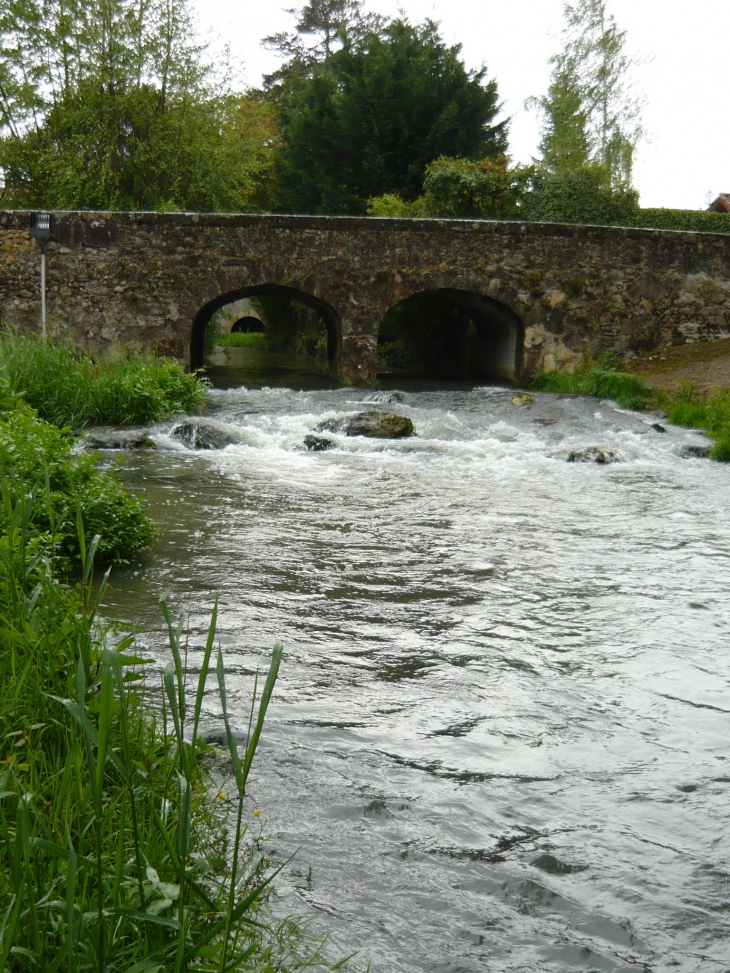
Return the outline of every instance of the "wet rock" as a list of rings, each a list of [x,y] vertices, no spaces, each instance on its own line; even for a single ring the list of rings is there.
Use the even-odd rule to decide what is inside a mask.
[[[208,745],[216,745],[226,747],[228,746],[227,736],[225,730],[221,729],[215,729],[201,732],[198,736],[202,742]]]
[[[331,432],[335,433],[341,431],[345,421],[343,417],[332,417],[320,421],[314,428],[314,432]]]
[[[365,807],[364,812],[365,816],[370,817],[377,817],[383,819],[391,819],[395,816],[388,809],[386,802],[381,799],[374,799]]]
[[[395,404],[403,402],[404,396],[402,392],[398,391],[394,391],[390,392],[376,393],[367,397],[364,401],[369,403],[388,404]]]
[[[171,437],[178,440],[191,449],[208,450],[222,449],[230,445],[242,442],[242,435],[231,428],[207,419],[182,420],[170,432]]]
[[[361,436],[392,439],[408,437],[414,435],[415,430],[412,422],[409,418],[392,413],[375,411],[361,412],[348,420],[344,428],[347,436]]]
[[[651,429],[658,433],[666,433],[666,428],[657,422],[652,424],[651,425]]]
[[[553,875],[565,875],[574,873],[584,871],[589,867],[585,865],[573,865],[562,862],[554,856],[546,853],[541,855],[530,863],[532,866]]]
[[[512,404],[517,406],[524,405],[534,403],[534,397],[526,392],[521,392],[512,397]]]
[[[698,443],[696,444],[686,444],[681,447],[679,455],[684,458],[708,458],[712,448],[712,445],[708,443]]]
[[[307,435],[304,439],[304,445],[308,451],[326,451],[335,447],[335,444],[332,440],[311,435]]]
[[[104,428],[96,428],[85,431],[82,436],[84,448],[99,450],[116,449],[155,449],[155,442],[142,430],[131,430]]]
[[[571,451],[568,455],[567,462],[595,463],[600,464],[609,464],[623,461],[622,457],[617,453],[611,450],[597,447],[587,447],[586,449]]]

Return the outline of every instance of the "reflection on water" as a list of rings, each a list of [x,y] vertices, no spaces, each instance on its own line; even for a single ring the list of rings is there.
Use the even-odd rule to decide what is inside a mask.
[[[329,374],[327,364],[299,355],[272,352],[258,348],[236,347],[216,347],[211,355],[206,359],[205,373],[215,388],[228,389],[241,387],[260,388],[264,385],[297,389],[318,389],[338,386],[336,381]]]
[[[439,388],[422,384],[398,396],[347,389],[219,389],[210,393],[208,413],[245,429],[245,444],[196,455],[169,440],[167,426],[155,430],[158,452],[128,457],[123,479],[147,498],[165,534],[146,562],[117,572],[110,605],[117,614],[147,625],[152,650],[165,646],[155,600],[169,587],[176,610],[190,616],[192,666],[197,664],[213,599],[221,594],[220,634],[239,725],[245,727],[253,670],[263,667],[275,640],[286,647],[250,797],[261,810],[270,853],[281,860],[300,849],[279,885],[274,905],[278,913],[312,911],[331,932],[331,956],[360,950],[352,968],[395,973],[494,970],[728,970],[730,926],[730,678],[728,581],[730,562],[730,467],[680,457],[680,448],[699,434],[674,428],[661,436],[651,429],[652,417],[622,412],[605,403],[540,395],[533,406],[513,406],[511,391],[495,388]],[[322,419],[362,409],[365,405],[409,414],[419,436],[395,442],[333,436],[336,449],[309,454],[301,443]],[[612,465],[566,462],[569,453],[595,446],[626,458]],[[212,693],[207,726],[220,725]]]

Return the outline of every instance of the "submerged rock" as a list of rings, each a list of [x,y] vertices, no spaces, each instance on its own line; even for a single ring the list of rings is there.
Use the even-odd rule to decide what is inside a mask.
[[[414,435],[415,430],[412,422],[409,418],[392,413],[376,411],[369,411],[357,414],[346,422],[344,429],[347,436],[362,436],[391,439],[408,437]]]
[[[178,440],[191,449],[202,449],[211,450],[222,449],[228,446],[242,442],[243,436],[230,427],[226,427],[211,420],[201,419],[191,419],[178,422],[170,432],[171,437]]]
[[[534,867],[553,875],[566,875],[584,871],[588,869],[588,865],[571,864],[563,862],[552,855],[546,853],[541,855],[529,863]]]
[[[86,430],[82,435],[82,441],[85,448],[98,450],[141,449],[153,449],[157,446],[144,430],[131,430],[104,428]]]
[[[567,462],[575,462],[605,464],[620,462],[624,459],[617,453],[611,450],[597,447],[587,447],[586,449],[571,451],[567,458]]]
[[[534,397],[526,392],[521,392],[512,397],[512,405],[524,405],[534,403]]]
[[[325,451],[334,448],[335,444],[332,440],[307,434],[304,439],[304,445],[308,451]]]
[[[661,433],[666,433],[666,428],[657,422],[652,424],[650,428],[656,432]]]
[[[681,447],[679,455],[684,458],[708,458],[713,446],[709,443],[698,443],[696,444],[686,444]]]

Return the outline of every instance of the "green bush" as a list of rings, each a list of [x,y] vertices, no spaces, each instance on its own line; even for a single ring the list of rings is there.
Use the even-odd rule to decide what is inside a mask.
[[[642,208],[632,217],[628,220],[626,225],[647,228],[717,233],[730,233],[730,214],[725,214],[703,211],[666,209],[662,208]]]
[[[74,441],[68,429],[60,429],[38,417],[30,407],[8,394],[7,387],[0,403],[0,474],[3,484],[3,503],[0,509],[0,529],[7,529],[11,510],[19,499],[31,493],[44,499],[33,505],[28,529],[42,549],[55,548],[61,555],[73,562],[78,561],[77,522],[79,517],[88,536],[100,535],[98,551],[100,559],[112,562],[127,560],[149,544],[157,532],[146,514],[143,502],[127,493],[112,474],[95,468],[93,454],[73,452]]]
[[[644,409],[654,395],[654,389],[638,376],[605,368],[594,368],[582,370],[576,370],[571,373],[545,372],[534,374],[529,387],[536,390],[556,393],[588,395],[611,400],[628,409]]]
[[[628,186],[618,187],[612,185],[609,169],[599,163],[588,163],[579,168],[558,172],[539,170],[534,175],[532,192],[526,197],[526,218],[533,221],[628,226],[638,213],[638,193]]]
[[[123,360],[96,363],[86,356],[77,353],[71,343],[63,340],[42,339],[35,335],[5,335],[0,338],[0,365],[14,391],[24,392],[27,401],[43,418],[59,426],[122,425],[148,424],[191,409],[202,402],[206,386],[196,375],[186,374],[177,363],[154,357],[132,357]]]

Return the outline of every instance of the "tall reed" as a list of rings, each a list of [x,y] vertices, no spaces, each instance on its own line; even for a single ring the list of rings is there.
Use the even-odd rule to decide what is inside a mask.
[[[247,782],[281,662],[282,646],[275,647],[262,692],[253,687],[248,736],[241,754],[231,728],[222,655],[218,649],[215,669],[236,793],[232,829],[215,807],[205,766],[212,751],[198,736],[202,706],[215,646],[217,604],[213,611],[194,695],[189,698],[180,624],[173,624],[165,598],[160,604],[167,623],[171,659],[162,679],[162,713],[150,707],[150,680],[142,678],[147,662],[136,654],[133,635],[121,633],[99,615],[110,573],[94,584],[93,567],[98,535],[87,545],[79,518],[80,580],[74,587],[55,576],[53,558],[35,549],[30,531],[33,497],[22,496],[6,510],[7,527],[0,541],[0,970],[139,973],[248,970],[283,971],[321,966],[315,950],[303,951],[291,925],[268,924],[260,906],[278,869],[267,867],[245,824]]]

